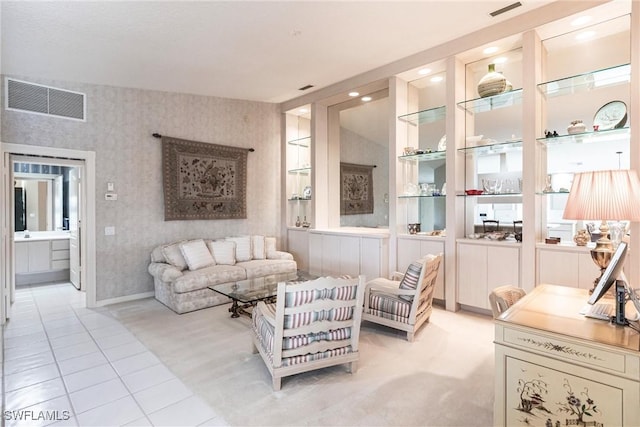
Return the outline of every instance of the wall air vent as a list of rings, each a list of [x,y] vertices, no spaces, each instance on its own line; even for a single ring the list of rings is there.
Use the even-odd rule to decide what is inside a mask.
[[[495,17],[501,14],[505,13],[518,7],[522,6],[522,3],[518,1],[502,8],[489,13],[490,16]]]
[[[315,86],[312,86],[314,85],[308,84],[304,86],[299,88],[298,90],[302,91],[307,90]]]
[[[18,80],[7,78],[5,88],[5,105],[7,110],[26,112],[75,120],[86,121],[86,115],[85,94],[36,84]]]

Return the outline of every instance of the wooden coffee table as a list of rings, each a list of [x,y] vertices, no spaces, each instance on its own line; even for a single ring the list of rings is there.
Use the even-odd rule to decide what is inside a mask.
[[[208,287],[209,289],[226,296],[232,299],[232,305],[229,309],[232,318],[237,318],[241,315],[251,316],[250,308],[254,307],[259,301],[274,302],[277,294],[277,283],[285,281],[310,280],[315,277],[303,272],[293,272],[291,273],[284,273],[220,284]]]

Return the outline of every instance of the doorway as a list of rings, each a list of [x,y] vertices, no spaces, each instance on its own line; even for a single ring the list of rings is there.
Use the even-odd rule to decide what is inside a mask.
[[[0,322],[4,323],[10,316],[11,305],[15,299],[15,274],[16,270],[15,223],[16,212],[14,202],[15,189],[13,165],[18,160],[38,164],[60,164],[75,171],[77,180],[75,199],[69,198],[69,203],[77,203],[77,224],[73,224],[74,218],[70,217],[67,225],[63,220],[62,228],[67,226],[71,235],[75,226],[78,261],[77,282],[82,290],[86,292],[86,306],[96,307],[95,234],[95,152],[3,143],[1,148],[2,160],[0,166],[3,200],[0,204],[1,225],[0,232],[0,275],[1,311]],[[52,223],[56,224],[56,213],[51,213]],[[69,239],[69,257],[71,253],[72,239]],[[52,206],[52,212],[56,209]],[[43,218],[48,216],[44,213]],[[28,226],[28,216],[26,220]]]

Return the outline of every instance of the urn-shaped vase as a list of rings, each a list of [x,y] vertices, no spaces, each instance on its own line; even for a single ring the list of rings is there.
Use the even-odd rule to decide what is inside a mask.
[[[481,97],[486,97],[496,95],[505,92],[509,83],[503,74],[495,71],[495,64],[492,63],[488,65],[488,73],[482,77],[477,87],[478,93]]]

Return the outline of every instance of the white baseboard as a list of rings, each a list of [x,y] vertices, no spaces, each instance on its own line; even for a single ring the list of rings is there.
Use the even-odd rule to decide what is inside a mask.
[[[96,306],[102,306],[131,301],[141,299],[152,297],[156,294],[154,291],[147,292],[119,297],[102,300],[96,301]]]

